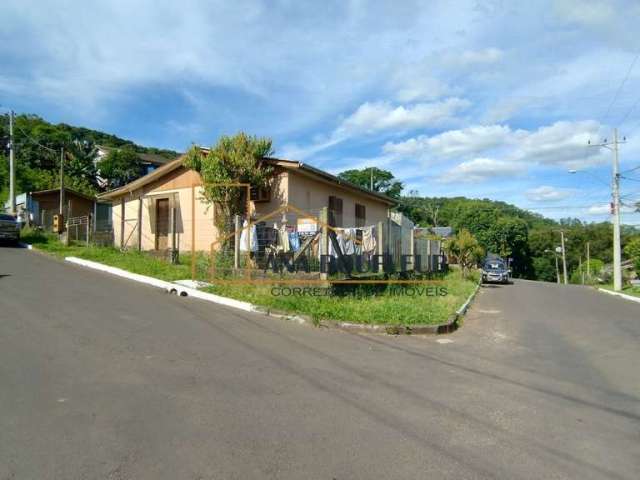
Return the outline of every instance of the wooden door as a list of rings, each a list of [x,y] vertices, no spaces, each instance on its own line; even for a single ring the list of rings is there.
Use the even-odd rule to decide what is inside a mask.
[[[168,244],[169,232],[169,199],[157,199],[156,204],[156,225],[155,246],[156,250],[167,250],[169,246]]]

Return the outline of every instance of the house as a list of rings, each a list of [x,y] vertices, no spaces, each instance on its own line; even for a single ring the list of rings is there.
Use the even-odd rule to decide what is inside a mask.
[[[100,195],[100,200],[112,202],[112,211],[115,246],[148,250],[164,250],[171,249],[209,251],[218,239],[218,234],[214,220],[215,210],[202,196],[202,181],[199,174],[183,165],[185,155],[122,187]],[[249,206],[252,222],[259,222],[261,218],[266,218],[284,206],[294,207],[299,212],[292,216],[304,220],[304,215],[316,219],[324,207],[328,208],[330,224],[337,227],[365,226],[388,219],[389,208],[395,204],[394,200],[382,194],[365,189],[340,179],[328,173],[297,161],[269,158],[263,160],[275,169],[268,189],[251,189]],[[294,220],[289,213],[289,223]],[[279,221],[280,217],[270,220]]]
[[[157,168],[173,160],[158,154],[148,153],[138,153],[137,155],[141,162],[143,167],[143,174],[149,174]],[[97,167],[99,162],[105,158],[111,150],[117,150],[117,148],[98,145],[96,145],[97,151],[96,157],[94,162]],[[98,172],[98,183],[103,189],[106,185],[106,180],[101,177]]]
[[[441,239],[446,240],[454,235],[453,228],[448,226],[442,227],[421,227],[415,229],[416,234],[424,236],[432,236]]]
[[[445,239],[449,238],[454,235],[453,234],[453,228],[448,226],[445,226],[441,227],[433,227],[430,229],[432,234],[437,237]]]

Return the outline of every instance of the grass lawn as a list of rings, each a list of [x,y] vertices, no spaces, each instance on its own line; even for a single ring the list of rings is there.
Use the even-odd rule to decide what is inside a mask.
[[[634,286],[625,286],[622,291],[621,293],[622,293],[633,296],[640,297],[640,287]],[[609,290],[613,291],[613,285],[609,284],[610,285],[602,285],[599,287]]]
[[[276,284],[266,285],[246,284],[218,284],[206,289],[212,293],[248,302],[276,310],[309,315],[316,320],[326,319],[361,323],[398,325],[407,324],[439,324],[447,322],[451,314],[459,308],[473,291],[477,283],[477,275],[463,280],[458,270],[452,270],[439,283],[416,285],[392,285],[375,293],[360,291],[350,295],[332,295],[330,290],[321,288],[313,293],[319,294],[287,295],[288,290],[278,290]],[[115,248],[78,245],[64,246],[54,235],[31,231],[23,231],[22,241],[32,244],[34,248],[60,258],[73,256],[102,263],[135,273],[171,281],[191,278],[190,255],[182,255],[179,264],[175,265],[147,253],[134,251],[122,252]]]
[[[118,249],[110,247],[87,246],[80,244],[66,246],[58,240],[57,235],[27,231],[20,236],[23,242],[32,244],[34,248],[60,258],[72,256],[102,263],[132,272],[157,278],[167,281],[172,281],[191,278],[190,258],[182,258],[180,264],[173,265],[161,259],[154,257],[147,253],[134,251],[122,252]]]
[[[390,286],[385,290],[376,294],[358,294],[339,296],[326,296],[326,290],[321,289],[321,296],[303,295],[282,295],[289,290],[280,290],[277,285],[234,285],[228,284],[216,285],[207,289],[210,292],[278,310],[309,315],[316,320],[326,319],[371,324],[405,325],[410,324],[439,324],[446,323],[451,315],[459,308],[473,291],[477,284],[477,277],[463,280],[459,271],[450,271],[440,284],[423,285]],[[446,287],[446,295],[434,295],[434,289]]]

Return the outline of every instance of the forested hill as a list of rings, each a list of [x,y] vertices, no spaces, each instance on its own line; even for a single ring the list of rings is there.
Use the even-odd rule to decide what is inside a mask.
[[[474,235],[485,250],[513,259],[513,268],[515,276],[555,282],[556,276],[554,250],[560,243],[559,229],[565,232],[568,271],[573,281],[578,282],[580,273],[579,266],[586,261],[587,243],[590,249],[591,267],[595,271],[611,261],[612,239],[611,224],[607,222],[589,223],[574,219],[553,220],[504,202],[485,199],[471,199],[463,197],[443,198],[400,197],[399,209],[420,226],[451,226],[456,232],[466,228]],[[623,229],[623,246],[639,233],[631,227],[627,227]]]
[[[401,208],[404,213],[413,218],[415,222],[425,226],[433,226],[435,221],[436,225],[451,226],[455,229],[468,228],[469,224],[474,222],[473,217],[483,217],[487,216],[496,218],[501,217],[511,217],[520,219],[526,223],[529,228],[553,225],[557,224],[556,222],[533,212],[519,208],[514,205],[505,202],[486,199],[472,199],[464,197],[410,197],[402,197]]]
[[[139,153],[149,153],[158,154],[170,159],[177,157],[177,152],[170,150],[138,145],[133,142],[108,133],[83,127],[72,126],[64,123],[53,124],[33,114],[25,114],[16,116],[16,127],[14,131],[18,144],[23,143],[26,139],[20,137],[29,136],[48,147],[53,147],[64,142],[69,143],[73,141],[88,142],[92,144],[116,148],[130,147]],[[3,114],[0,118],[0,138],[8,139],[8,116]]]
[[[15,117],[14,128],[14,143],[16,155],[16,193],[54,188],[59,185],[60,153],[63,146],[65,151],[64,174],[64,183],[69,188],[89,194],[97,193],[102,189],[115,187],[139,177],[144,173],[139,154],[146,153],[159,155],[171,160],[178,155],[175,151],[141,146],[129,140],[96,130],[64,124],[52,124],[35,115],[22,114]],[[8,169],[9,119],[8,115],[0,115],[0,201],[4,202],[8,194]],[[98,146],[112,147],[113,151],[97,167],[98,153]],[[107,185],[98,183],[97,170],[108,181]]]

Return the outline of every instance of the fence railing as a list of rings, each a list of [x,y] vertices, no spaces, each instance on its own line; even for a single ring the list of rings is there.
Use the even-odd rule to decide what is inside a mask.
[[[329,217],[327,209],[320,210],[317,217],[310,218],[307,212],[301,212],[289,205],[289,209],[255,216],[250,221],[237,215],[235,221],[229,223],[211,246],[208,259],[193,259],[193,280],[277,280],[289,279],[297,281],[372,277],[372,279],[389,274],[426,274],[446,271],[447,265],[441,242],[427,239],[415,234],[414,224],[399,213],[383,220],[366,226],[352,227],[335,227],[326,222]]]

